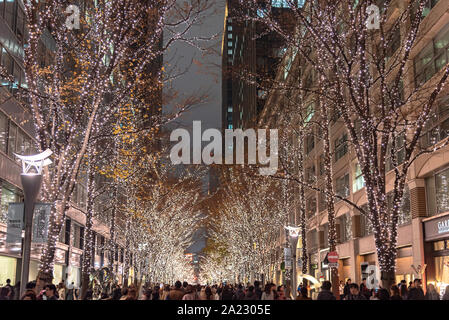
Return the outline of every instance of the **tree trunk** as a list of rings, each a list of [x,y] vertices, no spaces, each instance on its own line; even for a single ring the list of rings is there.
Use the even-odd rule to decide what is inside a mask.
[[[390,290],[391,286],[396,283],[395,276],[395,271],[393,270],[389,270],[391,271],[381,271],[381,279],[380,283],[381,287],[386,289],[389,290]]]
[[[94,212],[94,204],[95,182],[94,171],[91,167],[92,153],[93,149],[89,147],[88,151],[88,155],[87,182],[87,196],[88,194],[87,202],[86,217],[85,234],[83,246],[84,249],[82,267],[82,278],[81,297],[84,299],[89,286],[89,278],[92,267],[93,247],[93,234],[92,230],[93,222],[92,220]]]
[[[53,277],[53,264],[56,246],[56,242],[59,236],[63,221],[64,221],[65,212],[68,208],[66,205],[68,199],[64,199],[59,207],[56,203],[52,208],[50,220],[49,224],[48,239],[47,243],[44,248],[41,258],[41,262],[38,274],[36,281],[36,291],[39,292],[44,288],[46,284],[52,283]]]
[[[329,252],[333,252],[336,251],[337,240],[336,236],[335,207],[334,204],[335,200],[333,196],[334,192],[333,187],[333,174],[332,157],[330,148],[330,135],[329,112],[324,101],[321,98],[319,102],[322,119],[324,158],[324,162],[326,178],[325,189],[325,197],[327,205],[327,212],[329,227],[328,234]],[[338,269],[331,266],[330,271],[331,275],[330,279],[332,284],[332,291],[336,298],[339,299],[339,284]],[[321,82],[320,84],[320,90],[323,90]]]

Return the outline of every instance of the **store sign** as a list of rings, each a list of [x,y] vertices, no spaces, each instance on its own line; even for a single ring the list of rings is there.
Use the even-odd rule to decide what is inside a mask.
[[[442,221],[441,221],[437,223],[438,231],[439,234],[444,233],[445,233],[449,232],[449,219],[447,219]]]
[[[424,222],[425,240],[428,241],[436,240],[445,238],[449,236],[449,218],[447,215],[436,219],[434,219]]]
[[[21,243],[22,233],[24,226],[23,217],[24,219],[24,203],[9,203],[8,207],[7,228],[7,243]],[[34,211],[32,241],[34,243],[46,243],[47,241],[48,226],[51,209],[51,204],[44,204],[40,203],[35,205]]]

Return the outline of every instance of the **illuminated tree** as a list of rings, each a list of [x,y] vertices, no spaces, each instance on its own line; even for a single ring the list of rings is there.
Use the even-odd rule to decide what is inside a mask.
[[[80,29],[69,28],[64,14],[69,1],[24,1],[28,34],[25,49],[24,62],[27,86],[26,90],[35,127],[38,146],[41,151],[50,148],[54,155],[54,166],[44,172],[43,200],[54,204],[50,218],[48,242],[43,250],[38,278],[38,286],[51,281],[52,275],[56,242],[68,208],[78,175],[96,127],[100,128],[113,117],[121,107],[135,102],[132,92],[137,92],[136,87],[148,85],[140,76],[153,70],[157,73],[162,71],[154,67],[168,47],[176,41],[194,42],[186,36],[192,25],[197,22],[208,1],[194,1],[179,7],[175,0],[153,1],[122,0],[112,1],[101,0],[93,2],[79,1],[80,17]],[[172,31],[166,42],[161,44],[162,34],[167,27]],[[140,127],[139,130],[150,130],[150,127]],[[149,93],[161,89],[153,87]],[[159,86],[159,82],[155,81],[153,86]],[[145,120],[146,124],[152,125],[151,121]],[[129,75],[132,68],[133,76]]]
[[[370,27],[371,11],[367,9],[374,1],[357,1],[347,0],[306,2],[304,7],[298,8],[293,1],[285,1],[294,14],[296,26],[293,34],[282,29],[268,9],[264,15],[251,14],[261,9],[261,2],[254,0],[240,3],[250,9],[243,18],[263,23],[270,30],[282,36],[290,47],[297,49],[301,69],[299,77],[310,80],[296,86],[302,91],[317,96],[326,109],[326,113],[335,113],[343,122],[348,132],[349,142],[355,152],[365,183],[369,210],[364,210],[347,199],[341,199],[355,208],[369,219],[373,226],[379,266],[382,274],[382,287],[388,287],[394,280],[397,250],[397,235],[400,206],[409,169],[415,159],[423,154],[434,152],[447,144],[442,143],[423,148],[420,141],[431,114],[440,97],[449,74],[449,68],[445,60],[432,75],[414,74],[413,66],[422,63],[413,51],[424,36],[423,10],[427,2],[423,0],[399,2],[383,1],[380,10],[378,29]],[[393,206],[389,208],[386,195],[387,181],[392,181]],[[390,163],[393,177],[386,179]]]

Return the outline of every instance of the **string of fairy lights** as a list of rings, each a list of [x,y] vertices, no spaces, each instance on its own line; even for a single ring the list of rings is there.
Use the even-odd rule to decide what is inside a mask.
[[[413,71],[412,50],[422,38],[423,10],[428,2],[424,0],[409,1],[396,8],[398,15],[390,16],[390,6],[395,5],[393,1],[384,1],[380,10],[380,29],[373,30],[366,28],[368,16],[367,8],[373,1],[309,1],[299,9],[292,0],[286,2],[293,17],[290,22],[294,28],[284,28],[271,9],[270,1],[240,1],[241,10],[232,13],[234,21],[253,21],[281,37],[297,53],[294,64],[299,71],[299,77],[291,75],[289,83],[275,84],[282,90],[296,90],[296,95],[314,97],[320,104],[313,119],[337,112],[348,133],[348,143],[354,151],[364,179],[368,205],[366,210],[345,198],[345,203],[368,218],[373,227],[379,267],[391,281],[396,265],[398,221],[408,170],[415,159],[421,154],[433,152],[441,148],[441,144],[423,150],[419,144],[420,137],[435,105],[442,94],[449,72],[447,63],[425,86],[408,81]],[[337,231],[331,225],[329,235],[329,242],[335,244]],[[328,198],[336,196],[330,184],[326,190],[320,190]],[[399,32],[399,43],[395,52],[389,52],[393,46],[396,32]],[[391,162],[394,177],[387,179],[387,161]],[[332,173],[333,161],[326,161],[323,171]],[[314,187],[296,175],[290,176],[309,188]],[[282,119],[282,112],[291,112],[288,108],[279,108],[277,116]],[[310,82],[301,81],[311,73],[315,74]],[[388,204],[387,192],[392,192],[392,206]],[[292,135],[298,137],[298,127],[290,129]],[[331,137],[323,143],[333,146]],[[402,149],[405,154],[402,159],[397,158]],[[401,143],[396,138],[404,133]],[[301,102],[297,109],[302,109]],[[290,124],[281,123],[284,127]]]
[[[80,29],[67,29],[64,12],[70,1],[24,1],[27,31],[24,62],[30,109],[35,127],[38,149],[43,150],[50,148],[54,153],[53,166],[45,172],[41,200],[53,204],[48,231],[48,241],[43,247],[38,277],[44,281],[50,281],[53,271],[56,246],[77,183],[86,167],[95,171],[117,165],[121,166],[134,165],[139,166],[132,179],[117,171],[133,171],[122,167],[113,172],[122,176],[110,178],[107,188],[118,191],[117,199],[126,187],[135,187],[145,174],[145,158],[140,154],[145,147],[143,143],[156,131],[133,135],[137,128],[128,123],[142,123],[143,119],[131,116],[136,109],[150,111],[145,103],[137,93],[145,81],[146,71],[158,62],[162,54],[176,41],[195,42],[195,37],[188,38],[189,30],[203,13],[204,4],[198,2],[186,7],[180,8],[175,0],[151,1],[120,0],[114,1],[101,0],[93,2],[80,1]],[[167,251],[165,265],[171,265],[174,273],[186,267],[182,251],[189,242],[190,233],[184,229],[195,224],[199,219],[192,208],[185,208],[187,198],[198,200],[190,191],[183,190],[178,198],[180,205],[172,204],[162,213],[169,217],[163,227],[179,232],[183,239],[176,250],[169,248],[174,243],[162,236],[150,238],[135,222],[130,225],[127,253],[133,253],[133,266],[144,265],[141,261],[147,252],[140,254],[133,249],[147,240],[155,241],[151,250],[162,255]],[[114,239],[121,239],[126,230],[118,215],[131,210],[130,214],[144,210],[137,192],[133,192],[129,203],[130,207],[120,208],[110,222]],[[87,193],[89,206],[94,206],[92,199],[105,185],[98,185],[92,180]],[[95,241],[88,227],[84,239],[84,249],[91,253]],[[172,115],[167,115],[168,121],[156,115],[155,127],[159,127],[166,122],[179,116],[185,108],[181,108]],[[146,88],[150,91],[160,90],[163,71],[158,69],[154,74],[156,88]],[[139,150],[140,161],[128,161],[126,153]],[[118,151],[117,140],[135,139],[139,142],[121,144],[122,150]],[[155,226],[158,214],[162,215],[160,208],[154,207],[151,213],[155,219],[150,219]],[[151,271],[161,267],[162,260],[154,257],[155,264],[149,264]],[[83,259],[83,271],[92,267],[90,259]],[[169,40],[162,44],[162,34],[169,27],[172,34],[163,38]],[[89,207],[92,216],[107,215]],[[123,128],[117,130],[117,121],[121,117]],[[164,232],[154,227],[154,232]],[[183,217],[180,209],[184,205]],[[117,157],[117,152],[125,156]]]

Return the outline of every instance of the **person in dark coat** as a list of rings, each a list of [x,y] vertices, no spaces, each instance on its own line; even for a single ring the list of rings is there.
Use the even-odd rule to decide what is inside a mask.
[[[239,284],[237,289],[233,296],[232,300],[243,300],[245,296],[245,291],[244,293],[242,284]]]
[[[380,290],[379,288],[378,296],[379,300],[390,300],[390,294],[387,289],[383,288],[381,288]]]
[[[256,280],[255,282],[254,280],[254,288],[255,288],[254,290],[258,297],[258,300],[260,300],[262,295],[262,291],[260,287],[260,282]]]
[[[423,291],[421,287],[422,284],[421,279],[415,279],[413,282],[413,286],[409,289],[408,296],[407,300],[425,300],[425,296]]]
[[[233,298],[233,293],[229,285],[225,285],[225,286],[222,292],[221,299],[222,300],[232,300]]]
[[[246,294],[243,300],[258,300],[257,294],[254,291],[254,286],[249,286]]]
[[[398,286],[394,285],[392,285],[390,289],[390,300],[404,300],[401,297],[400,292]]]
[[[355,283],[351,283],[349,287],[350,288],[350,292],[345,298],[345,300],[367,300],[365,296],[366,295],[361,294],[359,290],[359,286]]]
[[[346,283],[344,287],[343,294],[343,299],[345,299],[350,293],[350,291],[351,279],[349,278]]]
[[[333,294],[330,290],[332,286],[331,282],[329,281],[325,281],[322,283],[321,290],[318,295],[317,300],[336,300],[335,296]]]

